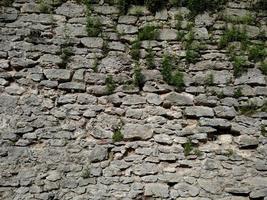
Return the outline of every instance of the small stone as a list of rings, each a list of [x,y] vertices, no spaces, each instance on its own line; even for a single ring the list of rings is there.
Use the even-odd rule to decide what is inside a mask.
[[[207,119],[209,118],[201,118],[199,122],[201,126],[210,126],[215,128],[228,129],[231,127],[231,123],[228,120],[219,118]]]
[[[174,29],[161,29],[159,33],[159,40],[166,40],[168,41],[173,40],[177,40],[177,31]]]
[[[217,117],[225,118],[230,119],[231,119],[235,117],[237,113],[234,107],[222,106],[218,106],[214,108],[215,113]]]
[[[267,188],[262,188],[264,189],[254,190],[252,191],[249,196],[251,197],[249,198],[255,199],[260,198],[267,197]]]
[[[169,197],[169,191],[168,187],[169,188],[167,184],[159,183],[149,183],[145,185],[145,191],[144,195],[146,196],[150,196],[155,197],[165,198]]]
[[[204,40],[210,39],[209,38],[209,34],[206,28],[204,27],[200,28],[195,28],[193,29],[194,33],[195,39]]]
[[[239,145],[240,148],[255,148],[257,147],[259,143],[258,139],[252,136],[246,135],[242,135],[238,137],[237,141]]]
[[[185,93],[180,93],[173,92],[169,93],[169,94],[165,96],[164,101],[166,103],[170,103],[172,105],[178,106],[193,105],[193,99],[194,101],[193,95]]]
[[[5,88],[5,89],[8,94],[15,95],[20,95],[24,93],[25,91],[25,89],[16,84],[13,84],[9,86]]]
[[[134,34],[138,32],[138,28],[136,26],[130,25],[119,24],[117,27],[118,32],[122,34]]]
[[[84,10],[84,6],[77,4],[75,4],[71,2],[68,2],[64,3],[56,9],[56,14],[61,15],[63,15],[71,18],[73,17],[77,17],[84,16],[85,11]]]
[[[104,41],[102,38],[96,37],[84,37],[86,38],[82,38],[81,41],[82,44],[89,48],[97,48],[101,49],[103,47]]]
[[[66,81],[70,80],[71,76],[71,74],[70,70],[62,69],[45,69],[44,72],[45,76],[50,80],[65,81]]]
[[[73,82],[65,82],[67,83],[63,83],[59,84],[58,88],[60,89],[69,90],[81,91],[85,91],[85,84],[81,83]]]
[[[203,106],[196,106],[192,107],[186,107],[185,111],[185,115],[191,117],[212,117],[214,116],[214,112],[213,112],[212,108],[207,107]]]
[[[99,145],[96,145],[90,153],[89,158],[90,161],[93,162],[97,162],[105,160],[108,156],[108,152],[107,148],[104,147]]]
[[[140,140],[138,139],[145,140],[150,139],[153,135],[153,131],[151,127],[149,125],[131,124],[128,124],[124,125],[121,131],[124,136],[124,137],[127,141],[127,139],[133,140],[134,139]]]
[[[198,195],[200,190],[198,190],[200,189],[196,187],[187,183],[179,183],[175,185],[174,188],[175,189],[177,190],[179,195],[182,197],[194,197]]]

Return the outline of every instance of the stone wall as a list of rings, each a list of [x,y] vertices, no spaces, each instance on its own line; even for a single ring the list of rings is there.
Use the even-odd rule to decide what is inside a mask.
[[[89,37],[86,28],[86,7],[71,0],[55,7],[51,14],[41,13],[46,5],[29,0],[16,0],[11,7],[2,7],[0,17],[0,176],[0,200],[40,200],[133,199],[223,200],[267,200],[267,120],[266,53],[260,61],[253,59],[243,47],[244,43],[251,45],[266,41],[267,34],[266,15],[264,11],[250,9],[250,3],[246,1],[231,1],[220,11],[200,14],[189,20],[187,8],[169,8],[153,15],[143,7],[130,9],[128,15],[121,16],[116,6],[101,2],[91,5],[91,16],[98,17],[102,25],[98,37]],[[131,58],[131,52],[139,31],[148,23],[159,26],[159,35],[151,41],[141,41],[139,65]],[[233,23],[244,28],[248,41],[227,41],[237,48],[218,48],[218,42],[225,32]],[[178,87],[171,85],[171,81],[162,77],[163,56],[167,54],[175,57],[174,72],[179,69],[183,83]],[[190,59],[187,43],[201,45],[201,48],[192,48],[193,54]],[[154,66],[148,64],[148,51],[154,60]],[[233,52],[244,57],[245,63],[238,57],[231,57]]]

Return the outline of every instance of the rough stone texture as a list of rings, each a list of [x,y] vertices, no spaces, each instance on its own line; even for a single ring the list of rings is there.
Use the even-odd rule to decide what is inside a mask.
[[[168,6],[160,11],[153,14],[144,6],[131,6],[126,15],[120,14],[118,7],[109,0],[91,0],[90,10],[80,1],[50,1],[16,0],[8,7],[3,7],[0,0],[0,181],[0,200],[7,200],[110,200],[142,200],[267,200],[267,154],[266,73],[260,68],[266,56],[255,60],[250,58],[249,50],[253,44],[266,44],[266,12],[250,8],[252,1],[242,0],[231,0],[220,10],[205,12],[193,16],[188,8]],[[226,48],[219,48],[218,43],[226,27],[237,26],[246,31],[248,38],[246,51],[240,41],[229,42]],[[143,27],[148,24],[152,24],[159,28],[158,39],[140,41],[140,58],[138,62],[132,58],[133,45]],[[101,25],[99,37],[92,37],[87,34],[89,12],[91,17],[100,19]],[[235,69],[232,54],[243,55],[247,61],[241,76],[234,76]],[[163,76],[163,57],[167,53],[173,57],[172,75],[176,75],[174,79]],[[184,87],[177,87],[174,80],[179,81],[176,70],[183,72]],[[199,57],[194,55],[196,63],[189,61],[190,56],[189,47],[199,52]],[[229,45],[234,47],[229,55]]]
[[[153,131],[149,125],[130,124],[129,124],[127,124],[123,127],[122,131],[122,135],[123,133],[125,139],[134,139],[145,140],[151,138],[153,135]]]

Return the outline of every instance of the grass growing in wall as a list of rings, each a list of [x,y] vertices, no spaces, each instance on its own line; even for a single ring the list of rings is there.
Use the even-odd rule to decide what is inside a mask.
[[[144,76],[141,71],[141,69],[139,63],[136,63],[135,66],[134,70],[133,81],[134,85],[140,88],[141,89],[144,85]]]
[[[232,58],[233,64],[234,76],[236,77],[240,77],[243,73],[247,71],[247,67],[245,58],[242,56],[235,56]]]
[[[264,60],[267,55],[267,51],[264,45],[265,44],[256,44],[254,45],[250,47],[249,46],[248,55],[248,59],[256,62]]]
[[[123,141],[124,137],[123,134],[122,134],[120,129],[117,130],[113,133],[112,138],[113,142],[118,142]]]
[[[158,28],[156,26],[152,25],[148,25],[144,26],[139,32],[138,35],[138,39],[142,41],[143,40],[153,40],[157,39],[157,38],[159,34]]]
[[[214,75],[211,73],[209,74],[205,77],[204,83],[205,85],[210,86],[214,85]]]
[[[52,12],[52,8],[53,8],[51,4],[46,0],[39,0],[38,3],[38,7],[40,12],[43,13],[50,13]]]
[[[96,37],[101,33],[101,29],[102,25],[100,21],[97,17],[93,17],[89,15],[88,15],[86,19],[86,30],[89,37]]]
[[[220,39],[219,44],[219,48],[223,48],[227,46],[230,42],[238,41],[242,43],[243,46],[246,46],[248,41],[248,37],[245,31],[240,29],[241,28],[233,27],[231,28],[227,28],[223,35]]]
[[[116,88],[116,85],[113,79],[113,76],[112,75],[108,75],[105,81],[106,87],[107,92],[110,94],[112,94]]]
[[[137,60],[139,60],[140,56],[141,41],[139,40],[137,40],[133,42],[131,49],[130,54],[132,57],[132,59]]]
[[[173,71],[174,67],[174,58],[167,54],[163,57],[162,68],[161,73],[163,77],[163,80],[169,84],[174,86],[179,90],[183,88],[184,84],[184,77],[183,73],[178,70]]]
[[[267,62],[262,62],[260,65],[260,69],[263,74],[266,75],[267,75]]]
[[[226,22],[229,22],[235,24],[251,24],[255,23],[256,18],[250,13],[247,14],[243,16],[225,16],[223,17]]]
[[[234,90],[234,95],[232,95],[236,98],[239,98],[243,96],[242,91],[243,90],[239,87]]]
[[[149,49],[148,47],[146,58],[146,64],[148,69],[155,69],[156,65],[155,67],[155,55],[151,47]]]
[[[193,15],[198,15],[196,14],[202,13],[206,11],[213,11],[223,8],[221,7],[227,3],[227,0],[200,0],[202,1],[196,0],[185,0],[185,4],[187,8],[189,8]]]

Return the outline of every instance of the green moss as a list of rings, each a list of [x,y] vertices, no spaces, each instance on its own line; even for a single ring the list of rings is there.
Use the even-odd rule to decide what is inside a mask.
[[[235,24],[251,24],[255,23],[256,18],[250,13],[246,14],[248,15],[240,16],[225,16],[224,19],[225,21]]]
[[[128,0],[118,0],[118,4],[117,4],[119,11],[120,9],[120,14],[124,15],[127,14],[128,10],[130,6],[130,1]]]
[[[130,53],[130,54],[132,57],[132,59],[137,60],[141,59],[140,58],[140,52],[141,44],[140,40],[137,40],[133,42],[132,47]]]
[[[194,49],[188,49],[186,50],[186,54],[185,58],[188,63],[196,63],[198,59],[200,56],[200,54]]]
[[[116,88],[116,85],[113,79],[113,76],[112,75],[108,75],[105,81],[107,92],[110,94],[112,94]]]
[[[100,21],[97,17],[93,17],[89,15],[88,15],[86,19],[86,30],[89,37],[96,37],[101,33],[101,29],[102,25]]]
[[[248,55],[248,59],[251,60],[252,60],[256,62],[264,60],[265,56],[266,58],[267,53],[266,49],[264,45],[265,44],[256,44],[258,45],[254,45],[250,47],[248,53],[249,53]]]
[[[191,10],[194,15],[205,12],[206,11],[214,11],[219,9],[222,8],[223,5],[226,4],[227,1],[225,0],[200,0],[202,1],[196,0],[185,0],[186,7],[187,7]]]
[[[150,69],[155,69],[156,65],[155,67],[155,57],[154,59],[155,55],[152,49],[153,48],[148,48],[146,58],[146,64],[149,70]]]
[[[139,31],[138,35],[138,39],[142,41],[143,40],[153,40],[157,39],[157,38],[159,34],[158,29],[156,26],[151,25],[147,25],[145,26]]]
[[[182,72],[178,71],[177,70],[173,76],[172,76],[171,80],[171,84],[175,86],[176,88],[181,89],[184,87],[184,76]]]
[[[73,54],[73,52],[72,47],[66,46],[62,48],[61,51],[61,56],[60,56],[62,60],[62,62],[58,65],[62,68],[66,68],[67,65],[70,61],[70,59]]]
[[[185,156],[189,156],[190,154],[193,150],[193,145],[191,141],[192,140],[188,140],[184,145],[183,143],[184,150],[184,154]]]
[[[81,173],[81,177],[84,179],[86,179],[90,177],[91,173],[90,166],[88,165],[84,167]]]
[[[242,91],[240,87],[239,87],[235,89],[234,94],[235,99],[236,98],[241,98],[239,97],[243,96]]]
[[[261,125],[261,132],[262,136],[267,137],[267,126],[265,125]]]
[[[144,83],[144,76],[141,71],[141,69],[138,63],[136,63],[134,71],[134,76],[133,78],[134,82],[133,80],[134,85],[140,88],[141,89],[143,87]]]
[[[214,85],[214,75],[211,73],[207,75],[204,81],[204,84],[208,86],[210,86]]]
[[[164,8],[167,2],[168,1],[158,0],[145,0],[145,5],[148,9],[150,12],[154,13]]]
[[[49,2],[45,0],[40,0],[38,3],[38,7],[41,13],[51,13],[52,12],[52,8],[53,8],[51,4],[49,4]]]
[[[248,37],[245,31],[240,29],[241,28],[233,27],[226,29],[226,30],[223,35],[220,39],[219,43],[219,47],[222,48],[226,47],[230,42],[238,41],[242,43],[243,45],[247,45],[248,41]]]
[[[247,68],[246,61],[243,56],[235,56],[232,58],[233,62],[234,76],[236,77],[240,77],[243,73],[247,71]]]
[[[121,130],[116,130],[113,134],[112,138],[113,142],[118,142],[123,141],[124,137],[122,133],[121,134]]]
[[[267,75],[267,62],[262,62],[260,66],[260,69],[264,75]]]
[[[172,69],[173,71],[172,57],[169,55],[165,54],[163,58],[162,67],[161,73],[163,77],[163,80],[169,84],[172,84]]]
[[[239,107],[239,110],[240,114],[248,116],[252,115],[256,113],[258,109],[258,107],[255,103],[251,102],[247,103],[249,104]]]

